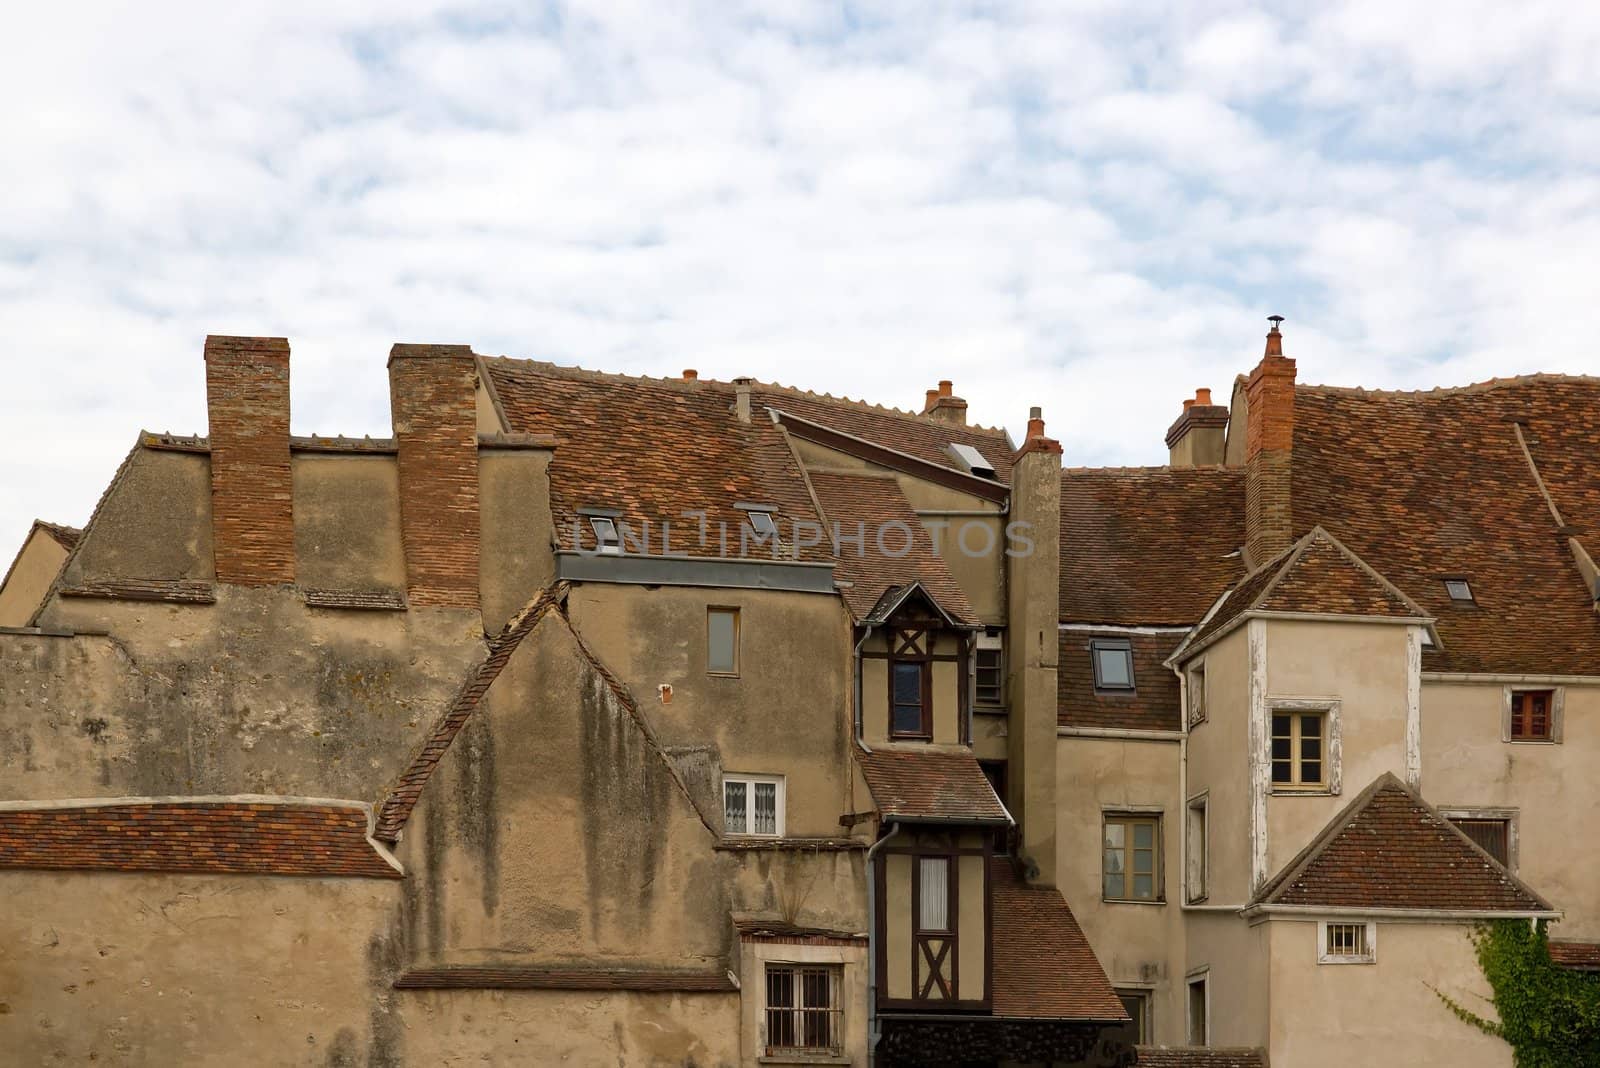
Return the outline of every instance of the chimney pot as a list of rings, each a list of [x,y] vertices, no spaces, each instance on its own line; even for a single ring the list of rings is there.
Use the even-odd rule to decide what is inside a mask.
[[[735,415],[739,422],[748,424],[752,422],[751,394],[752,379],[747,377],[734,378],[735,388]]]
[[[943,397],[949,397],[953,395],[953,380],[940,380],[938,387],[938,396]]]
[[[1195,404],[1203,406],[1210,406],[1212,403],[1211,390],[1208,388],[1197,388],[1195,398]]]
[[[686,381],[694,381],[698,379],[698,371],[695,369],[684,369],[682,372],[682,379]]]
[[[1185,399],[1182,403],[1182,407],[1184,411],[1187,411],[1197,403],[1197,399],[1190,398],[1192,399]]]
[[[926,414],[933,409],[939,397],[939,391],[935,388],[926,390],[925,399],[925,405],[922,414]]]

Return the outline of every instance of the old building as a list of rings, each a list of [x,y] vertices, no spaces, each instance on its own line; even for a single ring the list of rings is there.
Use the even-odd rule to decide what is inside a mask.
[[[464,346],[395,345],[389,360],[393,438],[292,437],[286,341],[209,337],[207,436],[140,435],[82,532],[37,523],[0,591],[0,1042],[24,1063],[222,1064],[252,1049],[262,1064],[851,1064],[1296,1065],[1436,1062],[1509,1066],[1510,1048],[1457,1020],[1437,997],[1486,994],[1465,932],[1483,917],[1556,918],[1557,956],[1584,963],[1600,943],[1600,879],[1564,830],[1600,808],[1590,764],[1600,636],[1589,523],[1600,519],[1600,481],[1591,476],[1600,382],[1544,376],[1413,395],[1301,386],[1274,326],[1264,358],[1223,407],[1202,389],[1167,434],[1172,464],[1152,469],[1066,469],[1037,409],[1022,443],[974,424],[946,381],[912,413],[750,381],[634,378],[477,355]]]

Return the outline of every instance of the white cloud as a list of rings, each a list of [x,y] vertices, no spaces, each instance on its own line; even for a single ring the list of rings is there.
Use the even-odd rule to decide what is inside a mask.
[[[747,374],[911,407],[938,378],[953,377],[977,421],[1020,427],[1029,404],[1042,403],[1072,462],[1160,462],[1163,431],[1197,385],[1225,392],[1258,357],[1267,312],[1288,314],[1288,344],[1305,380],[1423,387],[1537,369],[1600,371],[1592,278],[1600,225],[1592,57],[1600,48],[1600,8],[1566,3],[1183,3],[1164,7],[1036,1],[857,4],[595,1],[549,8],[436,0],[214,4],[27,8],[12,21],[0,57],[0,109],[0,318],[8,327],[0,362],[0,555],[36,516],[81,523],[138,429],[204,430],[201,340],[206,332],[287,334],[293,342],[296,429],[387,433],[385,355],[393,340],[466,341],[482,350],[634,372]]]

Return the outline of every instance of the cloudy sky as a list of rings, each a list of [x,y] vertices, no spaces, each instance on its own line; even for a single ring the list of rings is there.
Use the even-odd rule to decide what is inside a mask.
[[[290,336],[296,432],[388,433],[384,359],[392,341],[468,342],[478,350],[644,374],[746,375],[911,407],[938,378],[953,378],[975,421],[1018,428],[1037,402],[1074,463],[1160,463],[1163,431],[1196,385],[1224,389],[1259,356],[1266,315],[1280,312],[1303,381],[1425,388],[1535,370],[1599,373],[1600,6],[1560,0],[1320,0],[1314,3],[886,2],[611,0],[549,5],[425,0],[172,3],[26,5],[9,12],[0,57],[0,545],[6,559],[34,516],[80,525],[139,429],[205,430],[201,342],[207,332]]]

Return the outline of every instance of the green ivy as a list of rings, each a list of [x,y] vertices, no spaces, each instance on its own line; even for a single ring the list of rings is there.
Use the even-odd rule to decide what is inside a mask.
[[[1499,1023],[1481,1017],[1439,991],[1434,991],[1456,1016],[1488,1034],[1502,1038],[1513,1048],[1515,1068],[1600,1068],[1600,976],[1588,975],[1559,967],[1550,960],[1545,921],[1503,920],[1478,926],[1472,936],[1477,958],[1493,993],[1492,1002],[1499,1018]]]

